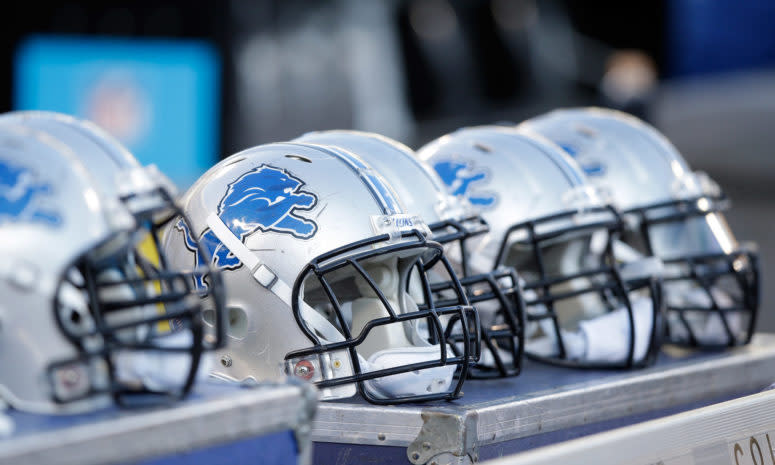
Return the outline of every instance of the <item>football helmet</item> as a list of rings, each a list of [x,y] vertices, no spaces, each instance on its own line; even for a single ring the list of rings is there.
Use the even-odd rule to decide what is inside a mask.
[[[427,227],[418,216],[407,215],[389,184],[356,155],[338,148],[299,143],[277,143],[252,148],[223,159],[200,178],[183,197],[183,208],[191,218],[193,229],[179,224],[168,231],[164,247],[177,266],[193,265],[209,260],[187,244],[198,237],[208,248],[214,267],[221,269],[228,292],[228,347],[219,352],[220,362],[213,375],[238,382],[269,379],[288,374],[317,384],[322,399],[347,398],[358,392],[368,401],[380,404],[458,397],[469,366],[479,357],[478,315],[470,304],[439,244],[429,240]],[[439,263],[446,273],[455,297],[440,304],[430,287],[427,271]],[[198,280],[197,287],[209,287],[207,280]],[[452,351],[452,344],[461,348],[459,354]],[[452,334],[464,335],[452,342]]]
[[[667,312],[669,340],[678,344],[707,347],[735,346],[748,343],[754,330],[759,304],[759,278],[758,255],[755,246],[738,244],[722,213],[730,203],[716,183],[703,173],[693,172],[674,146],[654,128],[633,116],[616,111],[597,108],[559,109],[530,120],[521,125],[540,133],[560,145],[580,163],[590,181],[609,191],[625,218],[628,229],[624,238],[628,247],[619,247],[621,256],[643,254],[659,257],[665,264],[663,277]]]
[[[525,353],[530,358],[566,366],[605,368],[624,368],[645,366],[653,361],[658,350],[661,309],[658,283],[647,271],[650,265],[646,260],[621,266],[613,260],[611,243],[623,227],[616,210],[606,204],[586,181],[579,167],[558,147],[541,137],[523,134],[511,127],[483,126],[461,129],[435,140],[418,150],[418,155],[436,170],[452,194],[466,197],[478,207],[490,226],[490,231],[469,247],[469,263],[476,269],[495,269],[503,264],[514,267],[523,283],[526,312]]]
[[[157,188],[172,196],[176,194],[176,189],[167,178],[154,167],[143,168],[134,156],[117,140],[104,130],[92,122],[61,113],[45,111],[16,111],[0,114],[0,124],[7,123],[26,126],[42,131],[72,147],[75,155],[92,174],[92,179],[99,185],[100,191],[113,197],[122,197],[132,189],[131,185],[145,181],[155,183]],[[136,179],[128,183],[122,182],[129,174],[145,171],[145,174],[135,175]]]
[[[103,173],[119,185],[110,192],[103,191],[89,162],[108,155],[107,151],[82,139],[64,138],[24,123],[12,115],[0,118],[0,249],[4,258],[0,264],[0,346],[0,397],[16,409],[39,413],[66,413],[92,410],[109,404],[111,400],[123,406],[141,406],[174,400],[188,393],[201,368],[205,349],[219,345],[219,330],[204,333],[199,292],[190,284],[194,276],[205,275],[215,283],[209,294],[215,312],[221,314],[222,292],[218,274],[202,268],[184,274],[168,267],[166,259],[158,250],[164,219],[181,213],[173,203],[162,176],[136,165]]]
[[[468,372],[471,378],[518,375],[521,369],[523,324],[524,311],[516,273],[512,268],[504,267],[484,273],[472,274],[466,261],[468,257],[467,243],[470,239],[485,233],[489,230],[486,222],[465,199],[449,195],[435,171],[417,158],[410,148],[392,139],[373,133],[348,130],[331,130],[307,133],[296,141],[335,146],[353,152],[384,176],[396,192],[409,213],[418,214],[428,225],[433,240],[445,246],[445,253],[457,271],[470,303],[476,307],[482,324],[481,330],[482,344],[480,361]],[[432,291],[441,294],[450,290],[454,284],[449,281],[434,279],[431,283]]]

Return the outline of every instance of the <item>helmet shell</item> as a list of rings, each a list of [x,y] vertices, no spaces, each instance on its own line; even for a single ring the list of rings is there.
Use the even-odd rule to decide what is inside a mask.
[[[451,194],[464,197],[478,210],[490,226],[490,232],[478,245],[472,261],[480,269],[491,269],[501,239],[512,225],[581,207],[599,207],[604,204],[590,187],[577,163],[554,144],[538,135],[520,132],[513,128],[497,126],[480,126],[460,129],[435,140],[418,150],[418,157],[435,169]],[[486,258],[489,263],[482,263],[482,258]]]
[[[610,192],[617,207],[625,210],[658,202],[671,200],[680,196],[687,197],[701,194],[700,186],[693,178],[689,166],[670,141],[654,128],[636,117],[619,111],[600,108],[571,108],[555,110],[522,123],[518,128],[538,133],[560,146],[577,161],[591,182]]]
[[[224,159],[209,170],[184,194],[181,202],[191,221],[192,231],[171,228],[167,231],[164,249],[175,266],[190,267],[204,259],[184,245],[187,237],[203,238],[207,242],[210,231],[207,220],[213,211],[274,274],[291,288],[314,257],[377,235],[374,222],[384,217],[403,213],[403,207],[388,184],[358,158],[342,150],[301,143],[275,143],[251,148]],[[251,272],[234,257],[211,249],[217,267],[222,270],[227,291],[226,306],[233,321],[228,337],[228,346],[219,352],[221,358],[230,360],[216,368],[216,374],[232,379],[270,379],[285,376],[283,360],[288,353],[309,347],[312,343],[297,321],[292,308],[269,290],[257,283]],[[267,203],[273,205],[256,214],[250,202]],[[255,189],[255,185],[272,186],[260,192]]]
[[[43,132],[13,124],[1,124],[0,129],[0,252],[4,258],[0,267],[0,317],[4,333],[0,341],[0,395],[14,407],[22,410],[53,412],[91,409],[105,403],[107,399],[94,399],[65,407],[52,402],[51,387],[46,378],[46,369],[51,362],[78,356],[76,348],[64,335],[57,323],[52,307],[59,280],[73,261],[109,237],[115,230],[111,218],[116,212],[106,211],[101,190],[69,146]]]
[[[353,152],[363,159],[389,181],[409,214],[418,214],[428,225],[458,216],[463,213],[457,202],[446,194],[442,181],[434,171],[416,158],[412,150],[402,143],[378,134],[351,130],[326,130],[307,133],[295,140],[301,142],[334,146]]]

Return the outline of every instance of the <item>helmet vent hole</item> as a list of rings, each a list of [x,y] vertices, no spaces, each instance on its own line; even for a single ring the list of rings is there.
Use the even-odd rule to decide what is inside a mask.
[[[312,163],[312,161],[308,158],[300,155],[290,154],[286,154],[285,157],[287,158],[296,160],[301,161],[307,163]]]
[[[77,326],[81,324],[82,320],[82,317],[80,313],[76,310],[72,309],[70,312],[69,319],[72,324]]]
[[[482,152],[486,153],[490,153],[492,152],[492,148],[484,144],[478,142],[473,144],[474,148]]]
[[[575,128],[578,133],[589,138],[593,138],[597,136],[597,132],[594,129],[587,126],[582,125],[578,124]]]
[[[230,157],[229,160],[230,161],[223,166],[229,166],[239,162],[245,160],[245,157]]]

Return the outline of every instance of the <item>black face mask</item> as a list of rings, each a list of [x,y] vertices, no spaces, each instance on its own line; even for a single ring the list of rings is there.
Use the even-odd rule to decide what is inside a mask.
[[[169,402],[185,397],[193,385],[204,351],[224,346],[224,297],[220,274],[208,268],[184,272],[170,269],[160,246],[160,233],[173,219],[188,222],[165,189],[158,190],[125,198],[125,202],[139,200],[155,207],[134,212],[136,229],[118,233],[75,260],[61,276],[53,305],[55,318],[62,332],[79,351],[75,358],[51,363],[47,370],[54,402],[63,403],[108,394],[121,406],[143,406]],[[161,387],[147,385],[140,380],[126,380],[120,372],[118,358],[144,354],[161,357],[166,354],[186,365],[179,369],[178,379]],[[205,276],[211,284],[206,291],[198,291],[193,283]],[[75,294],[84,306],[72,307],[72,299],[63,298],[66,293]],[[210,325],[203,325],[203,307],[205,302],[211,317]]]
[[[302,271],[296,281],[292,292],[293,310],[298,323],[313,345],[308,348],[286,354],[286,370],[289,374],[313,381],[320,389],[355,383],[359,393],[368,401],[377,404],[391,404],[432,400],[450,400],[460,396],[463,382],[471,365],[479,358],[480,337],[478,314],[470,304],[451,266],[444,255],[442,246],[436,242],[426,240],[424,235],[416,231],[402,233],[400,242],[374,249],[370,246],[388,241],[389,235],[376,236],[339,248],[313,259]],[[377,369],[369,369],[362,365],[359,358],[371,334],[381,331],[388,325],[398,325],[402,329],[421,325],[428,329],[424,345],[437,347],[437,352],[424,361]],[[409,374],[446,366],[454,367],[456,380],[447,389],[437,392],[378,396],[366,384],[375,385],[393,375]],[[384,257],[398,257],[399,292],[401,296],[409,293],[410,279],[416,279],[415,286],[422,294],[411,308],[403,303],[403,298],[392,300],[368,269]],[[348,316],[343,304],[357,299],[352,280],[359,280],[359,287],[366,289],[370,299],[377,299],[386,314],[362,324],[355,325],[355,314]],[[304,303],[321,311],[342,336],[342,340],[333,342],[325,340],[316,331],[313,324],[309,324],[300,303],[303,287]],[[445,300],[432,290],[427,270],[441,265],[449,277],[451,298]],[[335,377],[329,374],[333,356],[336,351],[347,351],[352,365],[351,375]],[[342,276],[352,277],[349,282],[342,284]]]
[[[504,266],[492,271],[483,273],[473,273],[468,262],[470,257],[467,245],[468,240],[489,232],[489,225],[479,215],[457,221],[447,220],[429,225],[435,240],[445,245],[446,250],[456,256],[460,264],[458,271],[460,282],[465,291],[470,303],[480,310],[482,354],[480,361],[470,369],[468,374],[470,378],[479,379],[516,376],[520,374],[524,349],[524,305],[518,278],[513,268]],[[441,280],[431,284],[434,293],[442,294],[450,290],[454,283]],[[458,345],[453,345],[456,351]]]
[[[500,246],[495,265],[513,265],[524,281],[522,285],[526,324],[539,325],[556,344],[554,353],[531,350],[530,345],[526,345],[525,354],[531,359],[562,366],[597,369],[645,367],[653,363],[659,348],[662,329],[662,302],[659,278],[651,276],[625,280],[614,257],[612,243],[621,235],[623,224],[620,215],[611,207],[595,207],[582,210],[572,210],[513,225],[506,232]],[[594,303],[603,315],[619,310],[626,316],[626,354],[619,359],[608,360],[580,359],[571,355],[567,349],[566,330],[577,330],[583,308],[577,308],[581,300]],[[650,300],[650,330],[646,337],[644,354],[636,355],[636,318],[631,295],[636,292]],[[570,247],[576,248],[571,257],[581,257],[570,267],[559,265]],[[606,240],[599,250],[592,250],[593,236],[602,237]],[[613,334],[594,334],[587,337],[621,337]],[[575,221],[580,213],[585,215],[586,221]]]
[[[637,226],[628,232],[628,242],[647,255],[659,257],[665,264],[664,284],[667,304],[668,340],[673,343],[696,347],[715,348],[742,345],[749,343],[754,330],[760,302],[760,277],[758,252],[752,247],[742,247],[729,243],[726,251],[706,237],[709,233],[688,237],[694,227],[695,232],[707,221],[724,221],[718,214],[728,208],[730,201],[722,194],[715,196],[706,196],[656,203],[628,210],[624,214],[632,218]],[[669,241],[669,232],[683,231],[682,243],[687,251],[678,252],[679,247],[667,247],[658,240],[663,235]],[[731,238],[731,232],[723,225],[726,234]]]

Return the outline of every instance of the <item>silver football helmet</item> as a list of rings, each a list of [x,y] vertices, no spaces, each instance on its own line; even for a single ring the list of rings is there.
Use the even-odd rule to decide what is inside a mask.
[[[189,391],[198,373],[205,349],[219,344],[218,331],[205,336],[199,294],[190,283],[193,276],[206,274],[218,284],[219,277],[203,268],[184,274],[168,267],[165,257],[158,252],[160,219],[178,213],[167,192],[159,188],[159,182],[137,166],[114,179],[121,182],[123,197],[103,190],[87,160],[109,156],[90,152],[102,149],[72,139],[66,140],[6,116],[0,120],[0,250],[4,258],[0,264],[0,324],[4,329],[0,339],[0,397],[17,409],[42,413],[62,413],[92,410],[113,402],[128,406],[154,404],[180,398]],[[210,292],[216,311],[220,313],[219,284]],[[103,173],[108,176],[121,170]]]
[[[713,347],[741,345],[749,342],[753,333],[759,305],[759,280],[758,257],[755,246],[738,244],[722,213],[730,204],[719,186],[703,173],[693,172],[674,146],[654,128],[634,117],[620,112],[597,108],[560,109],[524,122],[521,126],[539,132],[562,147],[579,162],[591,182],[609,191],[617,206],[623,212],[628,228],[625,237],[628,248],[620,247],[619,256],[644,254],[661,258],[665,265],[663,279],[670,342],[692,346]]]
[[[176,189],[167,178],[153,167],[142,167],[135,157],[116,139],[94,123],[61,113],[45,111],[16,111],[0,114],[0,124],[22,125],[42,131],[72,147],[76,156],[89,171],[102,192],[113,197],[125,197],[133,188],[132,184],[151,182],[171,196],[176,195]]]
[[[428,240],[427,226],[416,216],[405,214],[391,187],[357,156],[338,148],[298,143],[278,143],[254,147],[224,159],[201,177],[183,197],[184,210],[192,218],[192,229],[180,224],[168,231],[164,247],[178,266],[195,265],[211,259],[214,267],[222,269],[227,295],[229,346],[219,352],[220,364],[213,374],[218,377],[241,382],[274,378],[288,374],[316,383],[323,399],[338,399],[359,393],[373,404],[457,398],[469,366],[478,356],[478,319],[443,252],[442,245]],[[439,263],[454,284],[451,298],[440,303],[431,290],[426,272]],[[199,238],[211,254],[203,256],[189,246],[189,241]],[[195,282],[202,289],[210,285],[205,279]],[[465,337],[452,341],[452,334],[461,334]],[[451,346],[461,346],[459,354]]]
[[[658,283],[646,271],[649,267],[646,262],[631,263],[624,270],[614,261],[611,249],[613,240],[623,227],[617,212],[600,198],[573,160],[558,147],[541,137],[523,134],[512,128],[492,126],[463,128],[439,138],[419,150],[418,155],[436,170],[452,194],[463,196],[480,209],[491,230],[469,249],[471,256],[468,262],[476,269],[494,269],[502,265],[514,266],[523,282],[526,311],[525,354],[531,358],[567,366],[606,368],[644,367],[653,361],[658,350],[661,313]]]
[[[522,342],[524,324],[523,319],[524,311],[516,274],[512,268],[502,267],[495,271],[473,274],[467,263],[469,255],[467,248],[468,241],[487,232],[489,228],[484,220],[465,199],[449,195],[435,171],[417,158],[410,148],[392,139],[373,133],[348,130],[331,130],[307,133],[296,141],[335,146],[355,153],[386,178],[410,213],[419,215],[428,225],[433,240],[445,246],[445,253],[457,271],[470,303],[476,306],[482,325],[482,355],[479,361],[469,372],[471,378],[485,378],[499,376],[516,376],[520,373],[523,347]],[[454,283],[444,280],[432,280],[431,291],[442,294],[452,289]]]

